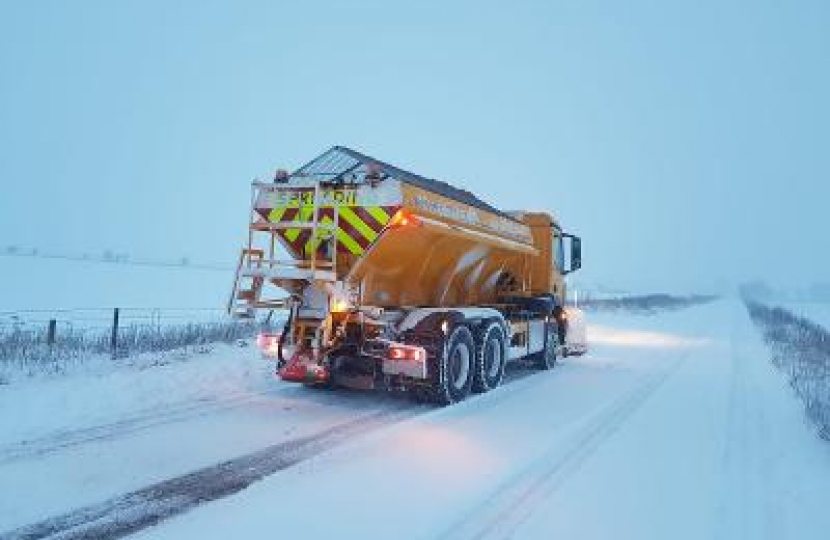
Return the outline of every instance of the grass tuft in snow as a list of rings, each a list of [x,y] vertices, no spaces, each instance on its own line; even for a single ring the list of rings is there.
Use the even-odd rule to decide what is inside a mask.
[[[252,337],[261,326],[256,322],[224,321],[182,324],[161,327],[149,325],[128,325],[119,330],[115,355],[112,350],[110,331],[68,329],[58,333],[54,345],[48,345],[45,331],[28,328],[0,328],[0,384],[8,384],[14,376],[28,377],[63,374],[93,360],[100,361],[114,356],[119,359],[149,353],[173,352],[177,354],[201,353],[209,352],[211,343],[231,343]]]
[[[807,416],[818,426],[821,436],[830,441],[830,332],[823,327],[780,307],[771,307],[756,301],[745,299],[745,303],[752,319],[762,332],[765,340],[771,348],[773,364],[787,374],[790,383],[804,403]]]

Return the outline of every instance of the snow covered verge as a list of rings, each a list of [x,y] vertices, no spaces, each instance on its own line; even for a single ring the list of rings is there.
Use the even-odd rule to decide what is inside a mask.
[[[696,295],[680,296],[661,293],[656,294],[636,295],[605,298],[586,298],[580,301],[580,307],[586,310],[595,312],[600,311],[625,312],[648,315],[652,315],[662,311],[682,309],[711,302],[718,297],[707,295]]]
[[[771,307],[756,301],[747,300],[746,305],[751,318],[761,330],[765,340],[771,348],[773,363],[787,375],[790,384],[798,395],[804,402],[807,416],[818,426],[820,436],[830,441],[830,332],[824,327],[781,307]]]
[[[233,399],[265,390],[272,380],[270,362],[263,361],[255,345],[247,339],[240,344],[210,343],[157,353],[146,353],[113,361],[103,354],[80,359],[74,364],[66,362],[61,376],[11,379],[8,384],[0,386],[0,446],[72,430],[151,415],[163,410],[186,407],[196,403],[206,404]]]

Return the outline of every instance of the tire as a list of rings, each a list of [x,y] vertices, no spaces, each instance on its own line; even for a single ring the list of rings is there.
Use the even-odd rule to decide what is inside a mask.
[[[533,359],[536,367],[541,370],[549,370],[555,367],[557,359],[558,326],[554,323],[547,323],[545,326],[545,343],[544,348],[541,352],[536,354]]]
[[[493,321],[484,326],[477,336],[476,343],[476,361],[472,389],[476,392],[484,392],[494,389],[501,385],[504,375],[505,366],[507,359],[506,340],[504,328],[498,321]]]
[[[432,390],[433,389],[415,385],[407,387],[407,392],[409,397],[413,402],[421,404],[427,403],[431,403],[435,402]]]
[[[464,400],[471,392],[475,368],[475,341],[469,328],[464,325],[457,325],[448,335],[441,355],[436,360],[431,393],[434,402],[443,405],[447,405]]]

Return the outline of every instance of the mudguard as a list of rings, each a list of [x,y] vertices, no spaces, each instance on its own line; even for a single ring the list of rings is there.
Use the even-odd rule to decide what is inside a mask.
[[[581,355],[586,353],[588,349],[587,342],[587,327],[583,310],[573,307],[566,307],[565,310],[568,322],[568,331],[566,335],[565,347],[568,355]]]

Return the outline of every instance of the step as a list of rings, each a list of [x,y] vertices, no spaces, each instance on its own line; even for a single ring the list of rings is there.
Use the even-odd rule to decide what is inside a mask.
[[[257,291],[252,289],[242,290],[238,291],[236,296],[238,300],[255,300],[258,295]]]
[[[240,272],[240,276],[254,278],[258,278],[278,280],[302,280],[321,281],[336,282],[336,273],[330,270],[318,269],[309,269],[289,267],[278,267],[276,268],[243,268]]]
[[[256,308],[262,308],[279,309],[286,308],[289,302],[289,298],[260,298],[248,300],[242,299],[232,304],[232,309],[243,309],[241,310]]]
[[[231,317],[238,319],[255,319],[255,312],[253,308],[247,305],[243,310],[238,306],[234,306],[230,313]]]

